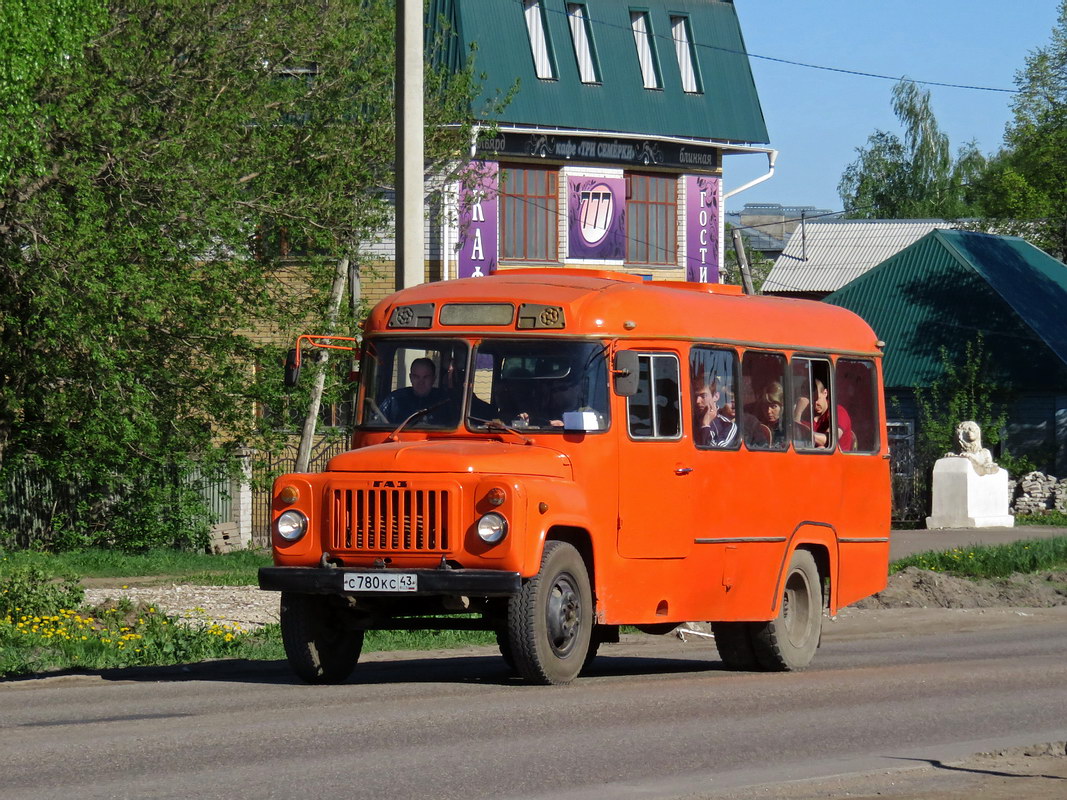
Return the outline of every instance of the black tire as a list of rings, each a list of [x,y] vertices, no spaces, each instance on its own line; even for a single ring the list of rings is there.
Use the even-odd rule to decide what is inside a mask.
[[[360,656],[365,632],[347,627],[343,612],[335,605],[334,598],[326,595],[309,595],[282,591],[280,620],[283,643],[290,666],[299,678],[310,684],[334,684],[343,682],[352,672]]]
[[[585,675],[590,669],[593,662],[597,656],[601,645],[603,641],[597,634],[596,628],[594,628],[581,669],[578,675]]]
[[[715,643],[721,659],[726,667],[731,670],[748,671],[759,669],[760,665],[753,647],[753,628],[762,625],[758,623],[740,622],[711,622],[711,628],[715,639]]]
[[[514,674],[517,672],[514,657],[512,653],[510,640],[506,629],[499,629],[495,631],[497,645],[502,656],[510,672]]]
[[[508,635],[517,672],[530,683],[560,685],[574,681],[585,664],[593,628],[592,591],[584,561],[576,549],[568,543],[554,541],[546,543],[540,570],[537,575],[525,581],[518,595],[511,598],[508,607]]]
[[[807,550],[795,550],[786,577],[780,609],[776,618],[753,630],[752,645],[759,664],[766,670],[779,671],[791,671],[803,669],[811,663],[820,642],[823,612],[823,596],[820,576],[813,555]]]

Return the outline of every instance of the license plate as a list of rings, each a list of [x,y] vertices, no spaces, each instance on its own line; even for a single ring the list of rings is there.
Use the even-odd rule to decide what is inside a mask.
[[[353,592],[417,592],[417,575],[405,573],[345,572],[343,578],[343,590]]]

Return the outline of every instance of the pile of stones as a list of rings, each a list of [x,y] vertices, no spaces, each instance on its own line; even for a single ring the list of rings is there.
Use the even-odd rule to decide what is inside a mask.
[[[1026,474],[1017,482],[1010,482],[1009,489],[1012,497],[1011,510],[1013,514],[1040,514],[1053,509],[1067,513],[1067,479],[1058,479],[1054,476],[1035,471]]]

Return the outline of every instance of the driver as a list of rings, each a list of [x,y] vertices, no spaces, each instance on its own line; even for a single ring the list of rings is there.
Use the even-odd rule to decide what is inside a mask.
[[[436,368],[432,358],[420,357],[412,362],[409,372],[409,386],[400,388],[390,393],[380,404],[380,410],[389,422],[399,424],[417,411],[441,406],[449,402],[449,397],[444,390],[434,387],[436,376]],[[433,424],[441,423],[432,412],[423,417],[422,421]]]

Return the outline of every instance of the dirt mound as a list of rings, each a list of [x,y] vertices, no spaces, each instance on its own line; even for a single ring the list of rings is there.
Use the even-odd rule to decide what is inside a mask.
[[[909,567],[890,576],[886,590],[853,605],[862,609],[901,608],[933,608],[1053,607],[1067,605],[1067,570],[1029,574],[1017,574],[1001,579],[967,579],[913,567]]]

